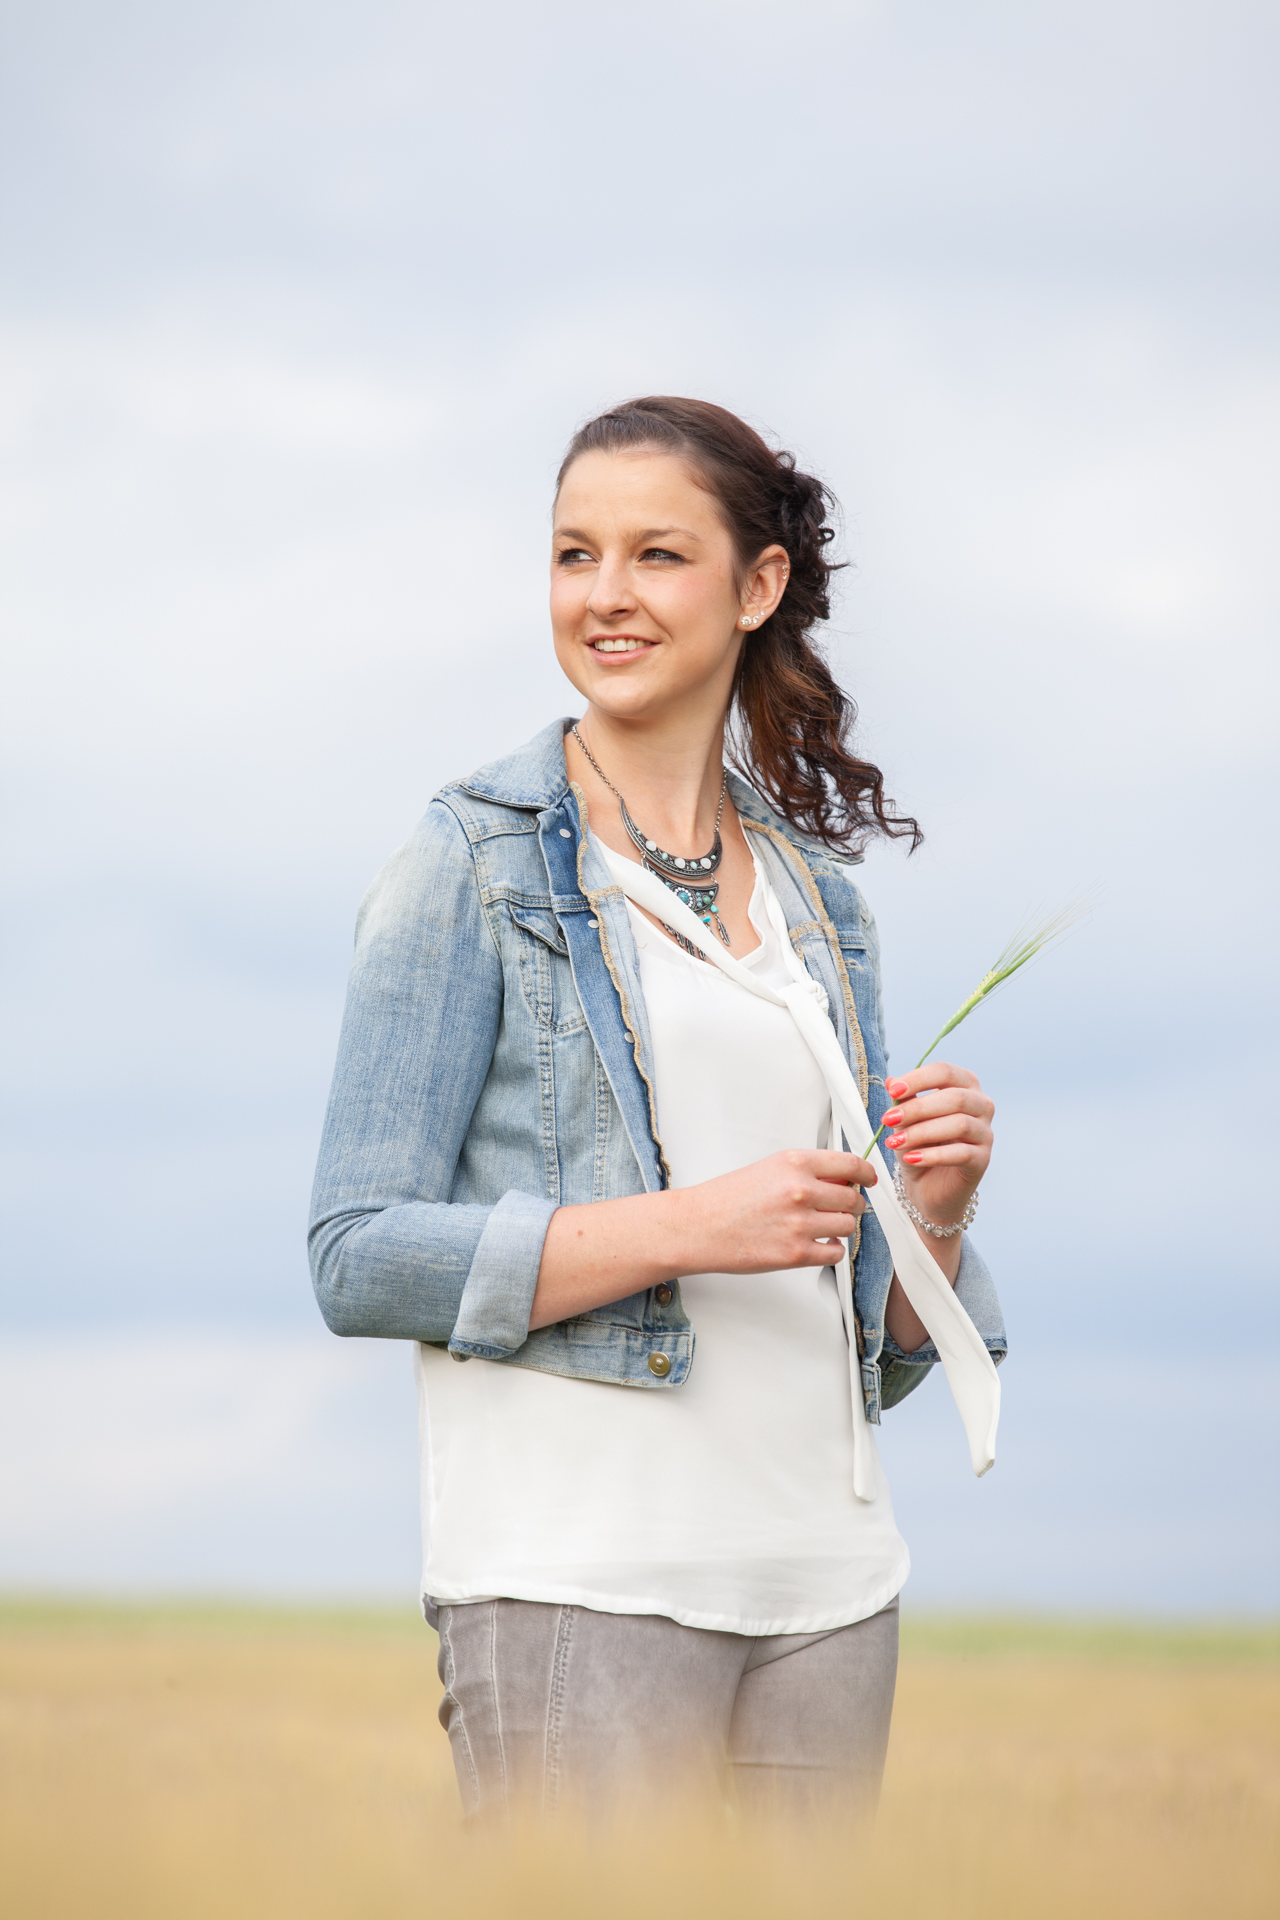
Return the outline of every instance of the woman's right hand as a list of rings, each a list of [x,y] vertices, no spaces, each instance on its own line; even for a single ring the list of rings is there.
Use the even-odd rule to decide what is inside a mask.
[[[693,1187],[557,1208],[547,1232],[530,1321],[531,1331],[685,1276],[706,1272],[751,1273],[831,1265],[840,1255],[828,1242],[849,1237],[867,1202],[858,1188],[877,1183],[871,1165],[851,1153],[793,1148]]]
[[[675,1216],[673,1228],[682,1250],[675,1269],[680,1276],[705,1272],[752,1273],[831,1264],[835,1255],[828,1241],[848,1238],[867,1203],[859,1188],[877,1183],[872,1166],[851,1153],[791,1148],[728,1174],[669,1194]]]

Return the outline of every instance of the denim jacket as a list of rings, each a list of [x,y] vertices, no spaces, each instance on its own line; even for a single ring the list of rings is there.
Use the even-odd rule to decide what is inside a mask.
[[[412,1339],[448,1347],[451,1354],[661,1392],[678,1391],[695,1359],[695,1336],[677,1286],[653,1288],[530,1333],[528,1325],[545,1235],[556,1207],[658,1190],[668,1184],[647,1019],[627,904],[588,832],[585,796],[568,780],[563,743],[568,721],[556,721],[520,750],[441,790],[410,840],[387,863],[360,906],[352,973],[314,1188],[309,1243],[315,1291],[327,1325],[337,1334]],[[751,788],[731,775],[731,797],[780,901],[795,949],[824,989],[837,1035],[874,1125],[888,1106],[877,934],[846,863],[769,811]],[[914,1389],[939,1357],[931,1343],[904,1355],[883,1328],[893,1264],[881,1230],[869,1209],[851,1243],[864,1398],[871,1421]],[[965,1237],[957,1293],[996,1361],[1007,1350],[999,1304],[983,1261]]]

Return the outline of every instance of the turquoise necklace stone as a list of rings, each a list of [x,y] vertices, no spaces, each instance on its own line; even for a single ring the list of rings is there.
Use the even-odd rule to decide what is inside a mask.
[[[719,868],[723,851],[719,826],[727,783],[722,788],[713,847],[707,855],[685,860],[667,853],[646,837],[633,820],[622,796],[618,795],[623,824],[632,842],[640,853],[643,865],[661,879],[668,888],[707,925],[714,924],[725,945],[730,945],[730,938],[717,911],[718,882],[705,881],[701,875]],[[694,951],[689,942],[681,940],[687,950]]]

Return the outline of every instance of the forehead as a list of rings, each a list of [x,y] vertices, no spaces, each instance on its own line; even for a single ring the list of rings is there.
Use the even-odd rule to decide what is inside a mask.
[[[710,539],[724,532],[715,501],[694,476],[688,464],[681,457],[665,451],[639,449],[616,452],[591,451],[578,456],[566,473],[555,507],[556,526],[606,520],[649,527],[676,523]]]

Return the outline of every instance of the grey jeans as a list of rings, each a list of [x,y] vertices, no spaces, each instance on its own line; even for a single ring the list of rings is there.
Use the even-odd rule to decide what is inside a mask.
[[[857,1820],[875,1811],[897,1678],[898,1600],[867,1620],[825,1632],[755,1637],[690,1628],[661,1616],[618,1615],[571,1606],[501,1599],[439,1608],[439,1674],[445,1690],[438,1715],[448,1734],[467,1819],[576,1808],[595,1813],[625,1802],[687,1794],[701,1785],[751,1811],[817,1809]]]

